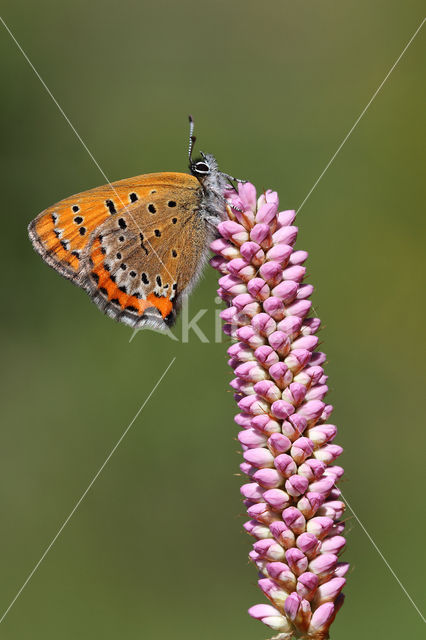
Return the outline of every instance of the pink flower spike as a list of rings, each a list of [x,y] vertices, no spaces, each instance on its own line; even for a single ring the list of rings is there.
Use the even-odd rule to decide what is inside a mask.
[[[283,483],[283,479],[280,473],[274,469],[264,468],[258,471],[253,475],[253,479],[258,482],[260,486],[266,489],[271,489],[280,487]]]
[[[293,249],[299,229],[294,225],[295,211],[278,211],[278,195],[268,189],[256,199],[256,190],[250,183],[238,184],[238,193],[230,188],[225,191],[227,217],[218,226],[219,237],[210,244],[214,254],[210,264],[220,273],[218,294],[228,307],[220,315],[225,323],[222,330],[236,342],[228,348],[229,362],[235,376],[231,383],[240,412],[236,416],[243,456],[240,468],[249,480],[240,488],[250,520],[243,526],[254,542],[249,557],[260,573],[259,587],[272,604],[256,605],[249,610],[250,615],[277,631],[276,640],[291,640],[296,637],[308,640],[326,640],[334,618],[343,601],[342,590],[349,564],[338,561],[345,546],[343,514],[345,507],[338,485],[344,469],[334,463],[343,450],[335,441],[338,429],[329,421],[333,406],[327,403],[328,383],[324,367],[326,355],[318,350],[319,317],[311,317],[313,285],[304,283],[308,253]]]
[[[281,299],[285,305],[289,303],[296,297],[298,287],[296,282],[290,281],[285,281],[275,287],[272,291],[272,295]]]
[[[287,264],[292,255],[293,250],[291,246],[283,244],[279,244],[277,245],[273,245],[269,250],[266,255],[266,259],[277,262],[280,264],[282,268]]]
[[[343,577],[348,571],[350,566],[349,563],[343,562],[339,563],[338,563],[336,567],[335,574],[338,577]]]
[[[278,208],[279,201],[277,192],[268,189],[261,194],[258,199],[257,204],[258,209],[266,203],[272,203],[276,205]]]
[[[295,474],[288,479],[285,484],[285,488],[288,494],[293,497],[298,497],[304,494],[309,484],[309,482],[305,477]]]
[[[292,621],[296,618],[302,598],[294,591],[285,601],[285,612],[288,618]]]
[[[306,527],[306,520],[302,513],[298,509],[294,507],[289,507],[282,512],[282,517],[286,525],[293,530],[295,534],[300,534],[304,532]]]
[[[249,182],[239,183],[238,194],[243,210],[249,210],[254,213],[256,212],[256,206],[257,202],[256,197],[256,190],[254,186]]]
[[[272,236],[274,244],[278,244],[293,245],[296,240],[298,232],[298,228],[293,226],[283,226],[277,231]]]
[[[251,483],[243,484],[240,489],[242,495],[247,499],[258,502],[258,501],[262,500],[263,492],[262,488],[255,482]]]
[[[307,526],[307,531],[314,534],[319,540],[325,537],[333,526],[333,521],[331,518],[323,517],[314,517],[308,521]]]
[[[332,554],[323,554],[318,556],[312,560],[309,566],[311,571],[320,577],[324,577],[330,575],[334,570],[336,566],[338,559],[336,555]]]
[[[277,219],[278,217],[278,223],[280,227],[287,226],[292,224],[296,216],[296,211],[292,210],[289,210],[278,213]]]
[[[241,444],[248,447],[258,447],[266,444],[267,439],[266,436],[260,433],[254,429],[251,428],[244,431],[242,431],[238,434],[238,438]]]
[[[284,522],[280,521],[277,521],[270,524],[270,531],[273,536],[285,550],[294,547],[295,541],[295,536],[293,532],[286,526]]]
[[[269,605],[265,604],[260,604],[252,606],[249,610],[249,614],[253,617],[257,619],[261,619],[266,616],[270,616],[279,615],[279,611],[278,611],[273,607]]]
[[[262,223],[268,225],[276,218],[277,210],[277,203],[266,203],[260,207],[257,212],[256,217],[256,223]]]
[[[270,293],[270,289],[267,283],[263,279],[259,278],[254,278],[247,283],[247,289],[251,296],[256,299],[263,301],[269,297]]]
[[[270,261],[265,263],[260,267],[259,272],[260,276],[267,282],[269,286],[274,286],[278,284],[281,280],[282,276],[282,270],[281,266],[278,262]]]
[[[345,547],[346,541],[344,537],[339,535],[336,535],[323,541],[322,548],[322,553],[332,553],[337,555],[342,552]]]
[[[276,520],[276,515],[268,505],[264,503],[257,503],[248,507],[247,511],[250,517],[256,520],[261,523],[269,525],[272,522]]]
[[[315,557],[320,549],[322,550],[320,543],[314,534],[310,533],[303,533],[297,538],[296,545],[308,558]]]
[[[299,265],[304,263],[308,257],[308,253],[305,251],[300,250],[298,251],[294,251],[292,255],[291,256],[289,261],[291,265]]]
[[[274,462],[275,466],[280,473],[285,479],[296,473],[297,469],[297,466],[291,456],[285,454],[281,454],[276,457]]]
[[[244,454],[244,459],[252,465],[259,468],[269,467],[273,466],[274,461],[274,457],[267,448],[260,447],[247,450]]]
[[[287,635],[291,628],[289,623],[286,619],[279,611],[279,610],[269,605],[258,605],[255,605],[248,610],[249,615],[256,619],[261,621],[275,631],[287,632],[286,636],[280,635],[280,640],[291,640],[291,635],[293,634]]]
[[[336,599],[346,582],[345,578],[336,577],[324,583],[319,587],[315,596],[315,604],[321,604],[325,602],[332,602]]]
[[[308,564],[308,558],[300,550],[295,548],[290,548],[285,553],[285,558],[288,565],[295,575],[298,576],[307,570]]]
[[[301,598],[304,598],[310,601],[314,596],[319,584],[319,580],[317,576],[310,572],[305,572],[298,577],[297,586],[297,592]]]
[[[291,446],[291,441],[287,437],[280,433],[275,433],[270,436],[267,442],[268,446],[272,453],[276,456],[289,450]]]
[[[278,297],[272,296],[268,298],[263,302],[263,308],[274,320],[278,321],[283,319],[285,315],[285,307],[283,301]]]
[[[291,280],[300,283],[303,279],[306,273],[305,267],[299,266],[290,266],[283,270],[283,280]],[[291,265],[291,258],[289,262]]]
[[[329,602],[330,603],[325,603],[318,607],[313,614],[309,628],[310,637],[319,639],[320,640],[325,640],[328,636],[327,632],[331,623],[334,620],[335,610],[333,603]]]
[[[289,592],[293,591],[296,586],[296,578],[293,573],[290,569],[286,563],[278,562],[267,563],[266,568],[268,573],[270,577],[280,584]]]
[[[272,489],[266,490],[263,494],[263,499],[270,505],[273,510],[280,512],[291,503],[291,499],[289,495],[284,491],[280,489]]]
[[[267,250],[272,246],[272,235],[268,224],[256,224],[253,228],[250,233],[250,239],[254,242],[261,246],[262,249]]]
[[[240,251],[241,255],[247,262],[251,262],[254,266],[258,267],[263,263],[264,259],[264,253],[261,247],[256,243],[251,241],[247,241],[240,247]]]
[[[278,561],[282,560],[285,556],[284,550],[275,540],[269,539],[263,539],[265,540],[260,540],[254,543],[253,547],[255,551],[259,554],[259,557],[266,559],[270,561]]]
[[[263,578],[258,581],[258,585],[264,593],[273,603],[275,605],[281,608],[284,607],[285,600],[288,596],[288,593],[278,586],[274,581],[269,578]]]

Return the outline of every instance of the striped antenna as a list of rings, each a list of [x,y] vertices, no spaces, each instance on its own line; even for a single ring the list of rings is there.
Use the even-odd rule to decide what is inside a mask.
[[[189,133],[189,149],[188,154],[190,165],[192,162],[192,152],[196,139],[197,138],[193,135],[194,127],[194,123],[193,119],[191,115],[189,115],[190,130]]]

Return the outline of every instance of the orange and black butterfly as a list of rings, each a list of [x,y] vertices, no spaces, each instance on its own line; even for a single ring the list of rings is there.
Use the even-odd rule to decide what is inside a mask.
[[[174,323],[183,295],[188,294],[197,282],[206,258],[210,241],[215,237],[217,223],[226,217],[224,190],[229,186],[230,177],[220,172],[213,155],[204,155],[197,161],[191,160],[194,140],[192,118],[190,120],[189,174],[166,172],[140,175],[95,188],[64,199],[40,213],[29,225],[29,235],[35,249],[47,263],[65,277],[84,289],[103,312],[115,319],[137,328],[165,329]]]

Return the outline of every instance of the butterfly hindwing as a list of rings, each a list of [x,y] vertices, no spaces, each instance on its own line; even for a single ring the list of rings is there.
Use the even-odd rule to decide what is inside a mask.
[[[104,222],[94,233],[90,244],[82,257],[85,267],[81,282],[95,302],[104,312],[118,320],[134,326],[150,326],[161,329],[173,324],[183,293],[187,292],[201,269],[207,245],[207,230],[205,222],[198,214],[199,197],[188,198],[188,194],[175,189],[173,199],[165,201],[160,189],[157,196],[148,204],[144,201]]]

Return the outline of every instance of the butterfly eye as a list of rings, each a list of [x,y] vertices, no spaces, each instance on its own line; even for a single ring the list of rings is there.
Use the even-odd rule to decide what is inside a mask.
[[[193,173],[201,175],[206,175],[210,172],[210,168],[208,164],[205,162],[200,161],[193,164],[192,169]]]

